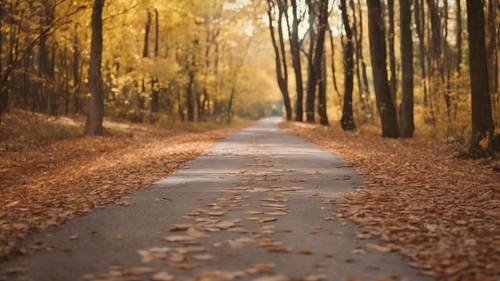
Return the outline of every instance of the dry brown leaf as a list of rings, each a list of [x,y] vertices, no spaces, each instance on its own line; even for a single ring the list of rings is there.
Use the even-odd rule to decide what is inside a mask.
[[[392,250],[390,247],[376,244],[370,243],[369,243],[365,246],[369,249],[371,249],[376,251],[385,253],[393,251]]]
[[[194,240],[196,238],[191,237],[191,236],[173,235],[171,236],[167,236],[162,239],[168,242],[185,242]]]
[[[168,229],[170,230],[168,231],[172,232],[185,231],[189,229],[191,226],[192,228],[192,224],[177,224],[172,227]]]
[[[171,281],[175,279],[176,278],[165,271],[162,271],[155,274],[151,277],[151,280],[156,281]]]
[[[194,238],[210,237],[209,236],[209,235],[203,232],[196,229],[197,228],[190,227],[186,232],[188,235]]]
[[[267,251],[274,253],[289,253],[291,252],[293,248],[289,246],[276,246],[271,248]]]

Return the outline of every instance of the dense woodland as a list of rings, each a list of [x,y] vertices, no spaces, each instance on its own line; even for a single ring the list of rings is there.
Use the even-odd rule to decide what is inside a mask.
[[[270,114],[273,104],[263,97],[272,96],[273,83],[262,61],[248,58],[258,57],[260,52],[258,33],[259,26],[266,27],[257,20],[260,9],[258,3],[231,3],[232,1],[204,1],[200,0],[184,1],[122,1],[8,0],[0,3],[0,37],[1,101],[0,112],[15,109],[20,109],[57,116],[71,114],[88,114],[87,132],[100,134],[103,115],[124,118],[134,122],[179,121],[229,121],[234,114],[246,118],[254,118]]]
[[[357,125],[368,123],[380,123],[383,137],[413,137],[416,128],[449,141],[469,141],[472,152],[497,145],[494,135],[495,127],[500,118],[498,52],[500,6],[497,0],[474,1],[420,0],[381,1],[377,0],[360,1],[350,0],[328,1],[268,0],[269,27],[275,52],[277,80],[282,94],[288,120],[315,122],[317,117],[322,125],[330,124],[327,109],[331,108],[327,85],[332,85],[340,124],[344,130],[354,130]],[[289,80],[294,80],[295,90],[288,89]],[[292,110],[291,95],[295,96],[295,111]],[[289,77],[288,68],[293,68],[294,76]],[[302,36],[298,35],[302,29],[308,29]]]
[[[408,138],[416,133],[439,138],[448,142],[469,143],[472,151],[495,147],[495,126],[500,122],[499,64],[500,6],[497,0],[472,1],[428,0],[369,0],[297,0],[225,1],[221,0],[157,1],[148,0],[126,1],[7,0],[0,3],[0,114],[8,110],[19,109],[52,115],[87,114],[86,130],[87,134],[101,134],[103,115],[119,117],[138,122],[179,121],[231,121],[231,117],[255,118],[283,111],[287,120],[319,122],[325,126],[338,121],[344,130],[353,130],[366,124],[381,126],[382,136]],[[282,101],[276,102],[276,93],[281,93]]]

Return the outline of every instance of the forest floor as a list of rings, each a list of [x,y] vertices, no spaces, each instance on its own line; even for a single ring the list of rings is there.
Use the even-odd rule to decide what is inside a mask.
[[[242,123],[231,126],[220,126],[211,124],[191,125],[174,125],[164,126],[132,123],[110,120],[105,121],[106,135],[100,136],[82,137],[84,116],[51,118],[41,115],[23,112],[14,112],[3,116],[0,128],[0,258],[15,250],[22,252],[26,250],[15,248],[29,232],[60,224],[68,220],[110,203],[121,205],[128,204],[118,199],[123,194],[148,187],[154,182],[175,170],[184,163],[198,155],[219,140],[248,124]]]
[[[292,123],[283,123],[282,127],[294,133],[341,155],[355,167],[362,177],[364,184],[363,188],[346,194],[340,216],[353,220],[367,231],[361,237],[380,237],[387,241],[391,250],[396,250],[412,259],[410,265],[418,268],[425,274],[452,280],[498,280],[500,273],[500,173],[495,172],[500,163],[497,158],[475,160],[458,158],[458,147],[418,138],[403,140],[385,139],[368,129],[355,132],[345,132],[335,127],[325,128],[320,126]]]

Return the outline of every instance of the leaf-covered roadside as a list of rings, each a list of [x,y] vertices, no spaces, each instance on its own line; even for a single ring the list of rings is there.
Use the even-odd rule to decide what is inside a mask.
[[[242,127],[242,125],[225,128],[185,128],[178,127],[167,129],[156,126],[140,125],[130,125],[126,133],[116,133],[98,137],[76,137],[59,140],[42,141],[30,140],[13,142],[9,139],[0,141],[2,151],[0,158],[0,258],[12,252],[23,238],[31,231],[62,223],[70,219],[88,212],[93,209],[112,202],[123,205],[128,203],[118,198],[123,194],[136,190],[146,188],[157,180],[172,172],[182,164],[200,154],[215,142]],[[16,249],[22,252],[26,249]]]
[[[438,143],[415,139],[407,140],[384,139],[369,132],[358,133],[344,132],[335,128],[324,128],[319,126],[288,123],[281,126],[292,132],[340,154],[353,164],[364,180],[364,187],[347,194],[341,208],[342,216],[352,219],[366,230],[365,238],[373,235],[384,239],[392,249],[400,252],[411,259],[411,265],[420,269],[422,273],[447,280],[496,280],[500,274],[500,174],[494,171],[494,166],[499,164],[493,160],[466,160],[457,158],[454,147]]]

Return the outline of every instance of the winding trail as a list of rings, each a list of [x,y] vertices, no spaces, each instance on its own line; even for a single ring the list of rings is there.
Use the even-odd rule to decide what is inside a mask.
[[[39,251],[29,255],[14,257],[0,265],[0,273],[17,267],[28,271],[5,275],[8,280],[182,280],[251,280],[272,276],[276,278],[260,280],[348,280],[354,276],[362,280],[375,280],[380,277],[394,276],[394,280],[429,280],[407,265],[407,261],[399,254],[386,252],[381,241],[360,238],[361,229],[337,217],[336,206],[343,194],[363,184],[353,168],[336,155],[278,128],[279,118],[268,118],[228,138],[147,190],[124,196],[129,206],[108,206],[56,228],[31,236],[23,246],[43,245],[53,247],[52,251]]]

